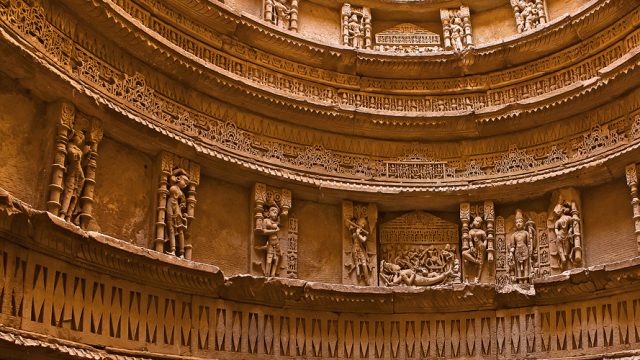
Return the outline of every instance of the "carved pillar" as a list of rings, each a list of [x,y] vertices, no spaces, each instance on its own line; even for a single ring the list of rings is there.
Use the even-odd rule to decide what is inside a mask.
[[[631,198],[631,203],[633,211],[633,216],[635,231],[636,240],[638,248],[638,252],[640,252],[640,200],[638,192],[638,181],[637,166],[635,163],[629,165],[625,167],[626,179],[627,183],[630,188]]]
[[[343,233],[342,257],[343,268],[342,272],[343,276],[343,284],[360,285],[376,285],[378,277],[377,265],[378,261],[377,256],[377,235],[376,230],[378,217],[378,213],[376,204],[355,203],[351,201],[342,201],[342,207]]]
[[[81,211],[79,217],[80,228],[88,229],[90,223],[93,219],[92,215],[94,200],[95,178],[97,166],[98,150],[98,146],[103,137],[102,123],[96,119],[90,119],[89,122],[86,142],[89,147],[89,151],[85,173],[85,180],[84,187],[80,201]]]
[[[372,49],[372,33],[371,16],[368,8],[363,8],[364,34],[364,48],[367,49]]]
[[[261,183],[255,183],[253,191],[252,207],[253,211],[252,217],[254,224],[251,239],[251,263],[249,271],[253,274],[272,277],[285,276],[293,278],[297,277],[297,260],[298,226],[297,220],[289,214],[292,204],[292,195],[289,190],[271,187]]]
[[[497,250],[496,259],[496,284],[499,288],[505,286],[511,282],[507,254],[508,256],[508,244],[506,236],[506,226],[504,217],[498,216],[495,221],[496,227],[496,252]]]
[[[158,195],[155,229],[156,236],[152,247],[159,252],[166,251],[170,254],[180,256],[188,260],[192,259],[192,247],[189,230],[195,214],[196,196],[196,188],[200,180],[200,169],[199,165],[189,160],[168,152],[162,152],[157,159],[157,164],[159,183],[157,191]]]
[[[484,201],[484,218],[486,223],[487,229],[486,228],[487,236],[487,262],[492,263],[494,259],[494,246],[495,232],[494,228],[495,214],[494,204],[493,201]]]
[[[469,250],[469,232],[470,210],[470,203],[466,202],[460,204],[460,218],[462,225],[462,233],[461,237],[462,243],[462,251]]]
[[[65,169],[66,150],[70,133],[73,128],[75,120],[75,108],[73,104],[68,102],[60,102],[55,104],[50,105],[47,112],[49,117],[56,122],[56,139],[54,159],[52,166],[51,181],[49,187],[49,199],[47,203],[47,210],[57,216],[59,213],[61,206],[60,200],[63,189],[63,184]]]
[[[296,32],[298,31],[298,0],[291,0],[291,9],[290,20],[289,29]]]

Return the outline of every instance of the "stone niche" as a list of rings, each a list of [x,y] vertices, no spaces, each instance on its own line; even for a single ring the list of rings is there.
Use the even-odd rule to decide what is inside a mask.
[[[298,30],[298,0],[264,0],[263,6],[264,10],[263,14],[264,20],[282,29],[297,32]]]
[[[460,282],[460,261],[458,253],[459,232],[457,224],[447,221],[427,212],[415,211],[400,216],[380,225],[380,266],[379,285],[384,286],[427,286],[447,284]]]
[[[355,7],[350,4],[346,3],[342,6],[341,15],[341,24],[342,44],[351,47],[358,49],[372,49],[372,38],[371,15],[370,9],[367,7]]]
[[[376,205],[372,203],[367,204],[348,201],[342,201],[343,236],[342,257],[344,266],[342,272],[342,278],[343,284],[362,285],[376,285],[378,276],[377,265],[377,255],[376,232],[378,217],[378,213]]]
[[[268,186],[262,183],[254,184],[252,204],[254,229],[251,236],[251,258],[250,273],[259,276],[297,278],[298,268],[298,255],[297,251],[298,241],[298,220],[290,214],[292,203],[292,196],[290,190]]]

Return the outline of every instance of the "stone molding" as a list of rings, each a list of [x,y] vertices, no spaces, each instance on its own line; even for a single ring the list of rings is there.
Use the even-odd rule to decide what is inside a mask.
[[[403,166],[431,167],[430,160],[445,167],[443,171],[423,170],[425,174],[445,174],[435,176],[427,175],[414,179],[416,184],[402,185],[402,191],[439,190],[441,186],[429,186],[429,182],[449,181],[453,186],[446,189],[488,186],[476,183],[469,185],[468,180],[497,179],[491,186],[499,186],[501,177],[513,181],[534,181],[558,173],[553,165],[574,163],[573,169],[584,166],[592,155],[606,155],[609,159],[621,151],[627,151],[637,147],[634,129],[637,118],[634,104],[628,112],[597,110],[591,117],[592,129],[576,131],[572,127],[569,134],[554,133],[555,141],[539,144],[518,150],[516,146],[508,150],[461,157],[437,156],[441,159],[429,160],[427,156],[417,155],[426,160],[421,163],[401,156],[391,158],[357,155],[352,151],[345,152],[329,150],[320,145],[311,146],[262,137],[241,129],[229,117],[228,107],[207,105],[208,109],[190,108],[149,86],[161,84],[161,79],[155,78],[148,79],[138,72],[133,75],[118,70],[79,45],[46,22],[46,14],[43,8],[29,6],[19,0],[10,0],[11,7],[2,9],[0,13],[10,27],[23,34],[24,38],[66,70],[69,75],[84,82],[110,99],[151,121],[134,116],[136,120],[164,133],[169,133],[203,153],[224,159],[233,159],[245,166],[256,167],[255,161],[248,162],[243,159],[259,157],[262,163],[257,167],[262,171],[274,174],[274,168],[290,168],[300,173],[292,174],[276,170],[275,176],[288,176],[299,181],[316,183],[321,180],[309,178],[307,174],[322,174],[342,183],[350,185],[362,184],[362,176],[372,180],[366,182],[369,189],[394,188],[397,182],[407,178],[385,173],[385,164],[400,161]],[[35,20],[29,23],[18,23],[11,19],[19,13]],[[634,67],[633,63],[626,69],[617,70],[617,77],[631,76]],[[43,32],[34,33],[29,24],[36,24]],[[537,178],[532,178],[526,174],[534,171],[539,174]],[[72,56],[78,66],[71,66]],[[58,22],[65,18],[60,12]],[[105,82],[105,78],[114,80]]]

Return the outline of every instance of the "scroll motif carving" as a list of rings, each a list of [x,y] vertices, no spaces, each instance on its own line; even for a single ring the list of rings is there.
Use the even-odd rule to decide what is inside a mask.
[[[405,53],[424,53],[440,51],[441,40],[439,35],[410,23],[403,23],[395,26],[391,28],[376,34],[375,37],[376,43],[375,50],[388,52]]]
[[[462,6],[458,9],[441,9],[440,13],[443,26],[444,40],[444,46],[445,50],[462,51],[473,46],[472,28],[470,18],[470,12],[469,8],[465,6]]]
[[[495,250],[494,242],[495,240],[495,231],[494,227],[495,215],[494,205],[492,201],[487,201],[483,204],[460,203],[460,217],[462,224],[462,248],[463,270],[464,279],[465,283],[492,283],[495,276],[495,266],[494,262]]]
[[[47,203],[47,208],[49,212],[77,225],[84,229],[97,226],[93,221],[92,213],[94,201],[95,178],[97,165],[98,146],[103,136],[102,125],[99,120],[77,113],[73,104],[66,102],[62,102],[49,106],[49,116],[57,122],[56,137],[56,147],[52,169],[51,182],[49,186],[49,199]]]
[[[574,268],[582,265],[582,223],[580,215],[580,196],[578,191],[573,188],[567,188],[553,192],[547,224],[549,237],[549,249],[551,273],[555,274],[565,270]]]
[[[379,279],[381,285],[392,286],[402,285],[411,286],[428,286],[461,282],[460,262],[457,254],[458,236],[458,228],[456,224],[450,223],[431,214],[419,211],[406,214],[382,224],[380,228],[380,244],[381,258]]]
[[[298,0],[264,0],[264,20],[265,20],[280,28],[297,32],[298,28]]]
[[[511,0],[511,4],[513,8],[518,32],[521,33],[532,30],[547,23],[547,18],[544,0]]]
[[[189,235],[189,229],[194,217],[196,201],[196,188],[200,180],[200,169],[199,165],[189,160],[168,152],[162,152],[158,157],[159,180],[156,230],[156,238],[154,242],[154,249],[159,252],[165,252],[171,255],[175,255],[188,260],[192,259],[192,246]]]
[[[633,215],[634,225],[636,240],[638,246],[638,250],[640,253],[640,199],[638,189],[638,183],[639,181],[637,169],[637,164],[633,163],[628,165],[625,169],[626,181],[630,189],[631,199],[631,203],[633,211]]]
[[[372,49],[371,16],[369,8],[365,7],[353,7],[349,4],[345,3],[342,8],[341,14],[342,18],[341,22],[342,26],[342,44],[359,49]]]
[[[253,192],[253,215],[254,229],[252,237],[253,248],[251,252],[251,272],[270,277],[284,276],[297,277],[297,261],[298,221],[288,215],[292,205],[291,191],[284,189],[274,188],[261,183],[256,183]]]
[[[377,264],[376,233],[378,213],[376,205],[371,203],[369,204],[358,203],[350,201],[342,201],[342,216],[344,225],[343,230],[343,284],[366,285],[376,285],[377,277]]]

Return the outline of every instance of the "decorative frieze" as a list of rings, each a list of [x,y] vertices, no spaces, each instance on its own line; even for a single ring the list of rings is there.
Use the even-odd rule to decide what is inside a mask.
[[[358,49],[372,49],[371,13],[368,7],[353,7],[351,4],[345,3],[342,8],[341,15],[342,37],[342,44],[351,47]]]
[[[444,36],[443,37],[445,50],[452,50],[458,52],[465,50],[473,46],[473,40],[469,6],[460,6],[459,9],[440,9],[440,15],[443,27]]]
[[[480,204],[460,203],[460,218],[462,225],[462,235],[461,239],[462,245],[463,273],[465,283],[493,283],[495,280],[495,248],[494,244],[495,240],[495,211],[493,201],[485,201],[484,204]]]
[[[264,0],[264,20],[282,29],[297,32],[298,28],[298,0]]]
[[[292,204],[292,198],[290,190],[271,187],[261,183],[255,183],[253,191],[253,217],[254,230],[251,237],[251,266],[250,273],[270,277],[297,277],[297,263],[298,223],[296,219],[289,214]]]
[[[377,269],[377,229],[378,213],[376,205],[372,203],[367,204],[349,201],[342,201],[342,219],[344,225],[342,231],[343,236],[342,247],[342,259],[344,266],[342,272],[342,280],[343,284],[361,285],[377,285],[378,272]]]
[[[547,21],[547,15],[544,0],[510,0],[514,12],[518,33],[527,32],[545,24]]]
[[[393,286],[429,286],[456,283],[461,283],[461,275],[460,262],[457,250],[458,246],[458,225],[445,220],[428,213],[420,211],[415,211],[386,222],[380,225],[380,270],[379,281],[380,285]]]
[[[49,212],[79,226],[84,229],[88,229],[92,223],[92,214],[94,202],[95,175],[97,166],[98,146],[103,136],[102,125],[100,121],[77,112],[73,104],[68,102],[59,102],[49,106],[48,114],[51,119],[56,122],[56,145],[51,174],[51,182],[49,186],[49,199],[47,203],[47,208]]]
[[[381,32],[375,35],[375,45],[374,49],[379,51],[401,53],[423,53],[436,52],[441,50],[441,40],[439,35],[410,23],[403,23]]]
[[[157,190],[158,199],[156,212],[155,237],[153,248],[157,251],[191,260],[192,256],[192,246],[190,238],[190,226],[194,218],[196,201],[196,188],[200,181],[200,169],[199,165],[187,159],[168,152],[162,152],[157,159],[157,164],[159,183]]]

